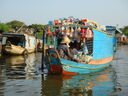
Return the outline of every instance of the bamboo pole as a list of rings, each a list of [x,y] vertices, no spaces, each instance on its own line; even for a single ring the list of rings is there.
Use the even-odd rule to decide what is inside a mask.
[[[43,46],[42,59],[42,63],[41,68],[43,73],[44,71],[44,67],[45,63],[44,65],[44,61],[45,55],[44,57],[45,52],[45,48],[43,47],[45,47],[44,42],[45,44],[44,40],[46,31],[46,29],[44,29],[43,36]]]

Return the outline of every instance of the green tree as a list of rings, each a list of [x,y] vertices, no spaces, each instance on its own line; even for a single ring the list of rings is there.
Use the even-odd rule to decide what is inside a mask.
[[[34,33],[38,38],[42,38],[44,32],[46,27],[46,25],[38,24],[31,24],[33,25],[29,25],[29,27],[34,29],[35,30]]]
[[[128,35],[128,26],[124,26],[126,27],[122,28],[122,30],[125,35]]]
[[[17,31],[20,27],[26,26],[27,25],[23,22],[16,20],[14,20],[7,23],[7,25],[8,25]]]
[[[3,32],[1,33],[6,32],[14,30],[8,25],[3,23],[0,23],[0,31]]]

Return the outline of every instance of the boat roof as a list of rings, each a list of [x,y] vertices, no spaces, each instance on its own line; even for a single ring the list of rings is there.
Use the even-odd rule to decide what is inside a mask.
[[[96,28],[96,26],[91,26],[79,25],[46,25],[49,27],[77,27],[88,28],[88,27],[92,28]]]
[[[20,33],[4,33],[1,35],[8,37],[21,37],[25,35],[21,33]]]
[[[122,34],[123,32],[118,28],[116,28],[116,31]]]

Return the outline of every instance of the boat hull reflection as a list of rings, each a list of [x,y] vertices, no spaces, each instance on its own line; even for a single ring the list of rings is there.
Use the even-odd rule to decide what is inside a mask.
[[[82,75],[77,75],[73,76],[67,75],[62,76],[60,75],[50,75],[46,76],[44,80],[42,80],[42,88],[43,86],[42,90],[43,90],[42,96],[109,96],[113,90],[114,86],[113,80],[114,76],[114,75],[113,71],[109,70],[112,68],[109,68],[97,73]]]

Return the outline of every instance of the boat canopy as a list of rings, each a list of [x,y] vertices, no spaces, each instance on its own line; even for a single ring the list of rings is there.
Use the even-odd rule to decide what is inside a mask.
[[[5,33],[4,32],[3,37],[20,37],[24,36],[24,34],[14,33]]]

